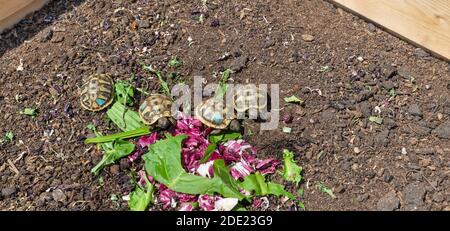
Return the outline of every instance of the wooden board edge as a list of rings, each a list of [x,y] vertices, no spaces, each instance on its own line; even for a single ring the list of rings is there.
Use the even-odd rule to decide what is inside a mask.
[[[12,27],[21,20],[29,14],[34,12],[40,9],[46,4],[50,1],[48,0],[34,0],[21,9],[13,14],[5,18],[0,21],[0,33],[4,32],[3,31]]]
[[[324,0],[336,6],[337,7],[342,9],[350,13],[354,14],[363,19],[367,22],[369,22],[375,25],[393,35],[411,44],[416,47],[423,49],[439,59],[441,59],[447,62],[450,62],[450,58],[448,58],[412,40],[390,29],[385,26],[380,24],[369,18],[349,8],[344,5],[333,0]]]

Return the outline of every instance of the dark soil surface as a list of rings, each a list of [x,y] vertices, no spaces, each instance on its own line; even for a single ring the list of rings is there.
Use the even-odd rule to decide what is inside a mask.
[[[257,147],[261,156],[281,156],[283,147],[295,151],[297,160],[304,170],[304,204],[308,210],[450,210],[450,64],[437,59],[351,14],[345,12],[324,1],[289,0],[283,1],[238,1],[208,0],[205,6],[201,1],[106,1],[73,1],[53,1],[42,10],[28,17],[12,29],[0,34],[0,136],[10,131],[15,135],[13,141],[0,144],[0,210],[127,210],[127,203],[121,199],[133,188],[128,166],[115,166],[105,169],[99,178],[89,172],[103,155],[92,145],[85,145],[82,140],[91,134],[86,125],[92,121],[103,133],[115,133],[114,126],[106,121],[104,112],[96,113],[85,111],[80,107],[78,91],[83,79],[93,73],[108,73],[115,79],[128,79],[133,73],[137,76],[136,85],[157,92],[159,87],[155,78],[141,70],[140,63],[151,64],[166,73],[173,71],[166,63],[176,57],[184,62],[178,70],[185,81],[190,84],[194,75],[201,75],[211,82],[215,81],[214,73],[230,67],[237,71],[231,76],[236,83],[280,83],[281,98],[295,94],[305,100],[303,107],[280,102],[282,116],[289,113],[293,118],[292,123],[286,125],[281,121],[279,130],[258,132],[257,124],[250,122],[245,124],[248,141]],[[338,198],[334,199],[317,188],[319,181],[331,188]],[[36,117],[19,114],[26,107],[39,110]],[[369,121],[370,115],[383,117],[382,125]],[[283,126],[292,127],[291,134],[280,131]],[[273,200],[270,209],[277,209],[277,201]],[[219,58],[226,53],[230,54],[224,59]],[[116,194],[119,200],[110,200]]]

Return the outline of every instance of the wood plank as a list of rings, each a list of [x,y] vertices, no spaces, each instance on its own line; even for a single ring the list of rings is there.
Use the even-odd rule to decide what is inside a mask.
[[[48,0],[0,0],[0,32],[12,26],[23,18],[30,13],[34,12],[34,11],[38,10],[48,2]]]
[[[450,0],[332,0],[333,2],[358,14],[389,30],[389,31],[406,39],[415,44],[425,48],[435,54],[447,60],[450,60]]]

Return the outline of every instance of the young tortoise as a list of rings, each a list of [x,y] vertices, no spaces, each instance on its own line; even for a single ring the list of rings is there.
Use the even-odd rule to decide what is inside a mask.
[[[230,118],[225,118],[227,110],[224,106],[223,101],[214,99],[215,98],[210,98],[201,104],[196,107],[194,113],[195,117],[201,121],[205,125],[212,128],[217,129],[212,133],[216,133],[222,130],[229,129],[233,131],[241,131],[241,126],[238,120],[233,118],[229,119]]]
[[[176,122],[175,121],[172,116],[171,110],[172,104],[172,100],[168,96],[161,94],[152,94],[146,98],[139,108],[139,113],[140,117],[144,123],[148,125],[152,125],[156,123],[156,127],[164,129],[170,128],[169,127]]]
[[[266,108],[267,106],[267,96],[262,94],[258,88],[254,86],[250,85],[245,85],[241,87],[236,89],[233,98],[234,109],[238,112],[245,112],[249,110],[250,109],[256,109],[259,111]]]
[[[88,77],[87,81],[81,86],[81,106],[87,110],[94,111],[98,111],[102,110],[111,104],[114,98],[114,82],[108,75],[104,74],[95,74]]]
[[[258,88],[254,86],[250,85],[245,85],[236,89],[233,98],[233,105],[239,119],[244,119],[240,117],[248,115],[251,119],[255,119],[258,121],[263,121],[269,119],[270,115],[268,111],[270,103],[270,99],[266,92],[264,93]],[[258,114],[252,114],[256,112]]]

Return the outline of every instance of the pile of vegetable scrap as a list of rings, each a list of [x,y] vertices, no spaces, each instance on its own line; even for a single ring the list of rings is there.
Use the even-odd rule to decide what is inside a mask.
[[[91,125],[87,127],[93,130],[97,137],[86,139],[85,143],[98,143],[98,147],[103,150],[104,155],[101,161],[91,170],[93,174],[98,175],[104,167],[110,165],[123,158],[135,166],[144,166],[136,170],[136,185],[128,198],[129,209],[140,211],[152,209],[155,205],[164,209],[188,211],[195,210],[244,210],[248,209],[257,210],[267,209],[269,205],[267,196],[283,197],[283,203],[290,202],[303,207],[297,196],[285,189],[284,185],[266,180],[266,175],[279,174],[287,181],[297,184],[301,181],[301,169],[293,159],[293,153],[287,150],[283,151],[283,163],[273,158],[265,159],[259,159],[255,148],[241,138],[241,134],[236,132],[223,131],[217,134],[211,134],[211,129],[205,126],[198,120],[179,113],[176,123],[167,130],[156,130],[151,132],[149,128],[143,125],[137,113],[129,106],[133,104],[128,100],[133,98],[131,85],[120,82],[115,85],[117,100],[107,112],[108,117],[124,132],[103,136]]]

